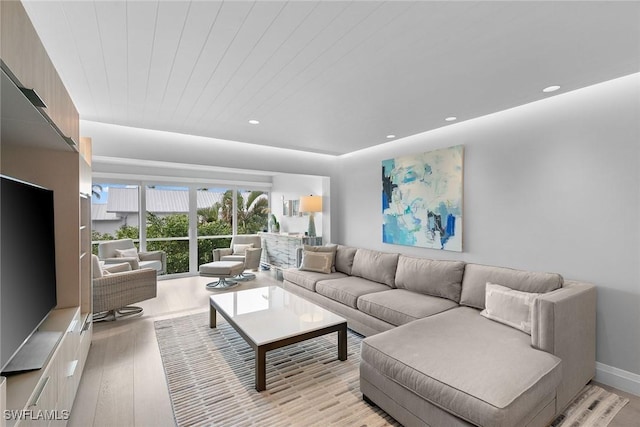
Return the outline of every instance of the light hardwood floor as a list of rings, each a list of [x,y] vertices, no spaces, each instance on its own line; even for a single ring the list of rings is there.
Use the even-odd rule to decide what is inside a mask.
[[[141,317],[94,324],[94,332],[92,344],[69,422],[69,427],[107,426],[112,427],[124,427],[129,426],[148,427],[175,426],[170,400],[153,324],[156,320],[208,311],[210,292],[204,287],[211,279],[196,277],[158,281],[158,297],[137,305],[144,307],[144,313]],[[640,426],[640,397],[632,395],[600,385],[630,399],[630,403],[625,406],[609,426],[616,427]],[[243,283],[241,287],[246,288],[281,284],[271,272],[258,272],[256,280]]]

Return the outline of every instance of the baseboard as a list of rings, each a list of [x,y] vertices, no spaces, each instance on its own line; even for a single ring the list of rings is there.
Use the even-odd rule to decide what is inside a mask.
[[[595,380],[601,383],[638,396],[640,396],[640,375],[617,368],[597,362],[596,363],[596,375]]]

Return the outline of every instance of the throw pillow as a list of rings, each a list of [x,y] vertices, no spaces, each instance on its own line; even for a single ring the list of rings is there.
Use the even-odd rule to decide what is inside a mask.
[[[242,255],[242,256],[246,255],[246,250],[254,247],[254,246],[253,242],[249,244],[234,244],[233,247],[233,255]]]
[[[333,256],[330,252],[326,252],[304,251],[303,254],[302,264],[299,269],[303,271],[310,271],[323,273],[327,274],[331,273],[331,268]]]
[[[336,272],[335,265],[337,246],[336,244],[327,244],[324,246],[317,246],[303,245],[303,250],[308,252],[325,253],[329,253],[332,255],[331,262],[331,272]]]
[[[485,294],[485,308],[480,314],[489,319],[502,323],[520,330],[531,335],[531,309],[536,298],[542,294],[519,291],[500,285],[487,282]]]
[[[131,248],[127,249],[116,249],[116,251],[117,257],[134,258],[138,260],[139,262],[139,258],[138,253],[136,248]]]

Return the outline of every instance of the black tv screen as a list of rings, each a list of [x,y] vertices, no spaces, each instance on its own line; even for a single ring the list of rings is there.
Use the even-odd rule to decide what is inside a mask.
[[[0,372],[7,364],[56,305],[56,278],[54,224],[54,196],[53,191],[5,176],[0,176],[0,335]]]

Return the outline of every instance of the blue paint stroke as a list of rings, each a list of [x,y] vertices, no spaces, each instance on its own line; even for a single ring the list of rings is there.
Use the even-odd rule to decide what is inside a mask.
[[[384,215],[383,228],[383,242],[388,243],[415,246],[416,240],[414,234],[398,223],[397,217],[393,215]]]

